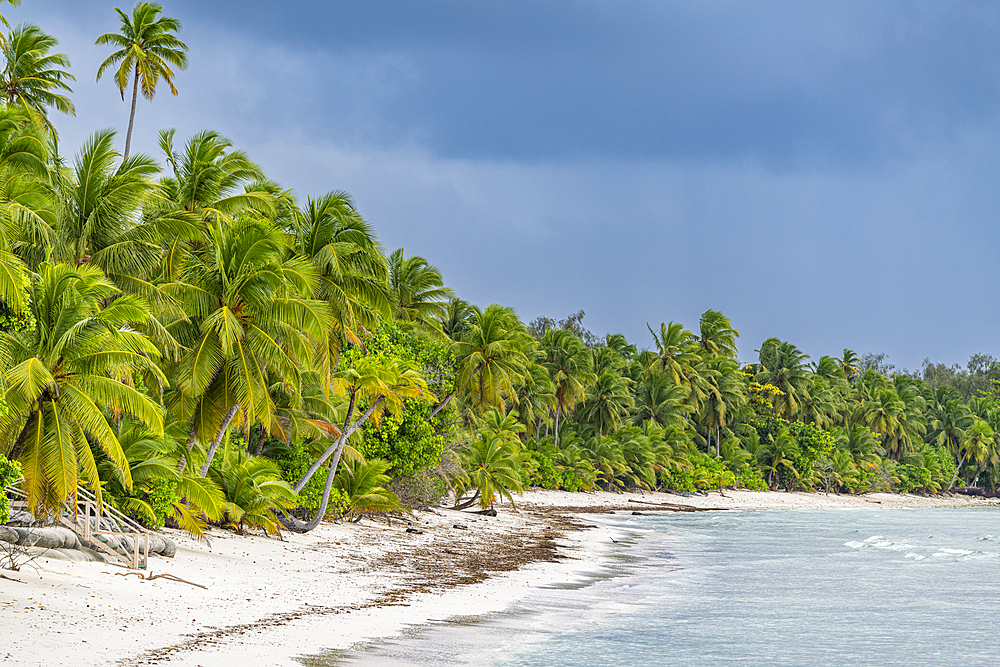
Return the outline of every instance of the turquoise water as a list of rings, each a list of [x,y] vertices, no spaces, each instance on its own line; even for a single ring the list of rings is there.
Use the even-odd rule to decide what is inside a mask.
[[[506,613],[454,619],[412,629],[406,636],[317,661],[315,656],[309,664],[364,665],[493,665],[505,667],[661,665],[984,665],[1000,658],[1000,508],[962,509],[730,512],[610,517],[604,524],[631,536],[617,544],[602,571],[586,582],[535,590]]]

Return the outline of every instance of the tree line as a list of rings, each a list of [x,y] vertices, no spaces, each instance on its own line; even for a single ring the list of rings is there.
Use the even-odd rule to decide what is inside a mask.
[[[325,516],[350,518],[432,503],[451,493],[456,508],[490,505],[531,485],[570,490],[664,489],[685,493],[722,488],[939,492],[959,486],[997,484],[1000,411],[997,361],[978,354],[966,370],[926,364],[921,373],[896,373],[879,355],[810,358],[791,343],[773,338],[763,341],[752,364],[737,360],[738,331],[723,313],[708,309],[692,330],[676,322],[649,323],[649,339],[632,343],[619,333],[600,337],[584,328],[582,310],[560,321],[542,317],[526,324],[507,305],[474,305],[457,297],[428,259],[385,249],[348,194],[337,190],[303,199],[268,178],[260,165],[213,129],[180,139],[172,129],[159,132],[157,157],[129,151],[138,90],[151,99],[161,79],[175,92],[172,67],[187,67],[186,46],[174,35],[182,26],[153,2],[139,2],[130,15],[118,10],[119,30],[97,40],[118,48],[100,67],[97,77],[110,70],[123,101],[130,85],[132,106],[122,154],[114,130],[97,130],[70,159],[62,156],[49,112],[73,113],[67,55],[52,53],[58,42],[34,25],[13,26],[2,38],[4,66],[0,115],[0,448],[3,470],[17,469],[32,507],[41,512],[74,497],[79,484],[151,526],[172,523],[200,535],[210,523],[236,528],[311,530]]]

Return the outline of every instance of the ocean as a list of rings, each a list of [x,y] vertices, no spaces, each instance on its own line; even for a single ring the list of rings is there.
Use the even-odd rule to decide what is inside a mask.
[[[303,665],[377,666],[381,667],[459,665],[522,667],[672,665],[694,666],[709,665],[771,666],[778,665],[987,665],[1000,659],[1000,508],[789,511],[733,511],[633,516],[623,513],[596,519],[616,540],[598,571],[581,580],[533,590],[503,613],[449,619],[410,628],[403,636],[338,652],[302,658]]]

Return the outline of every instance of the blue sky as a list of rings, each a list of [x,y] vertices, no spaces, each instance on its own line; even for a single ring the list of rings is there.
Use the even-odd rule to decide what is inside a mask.
[[[176,126],[181,137],[211,127],[251,154],[271,177],[305,197],[340,188],[351,193],[389,251],[400,246],[437,264],[459,296],[483,306],[494,301],[514,306],[525,321],[542,314],[557,318],[583,308],[586,325],[597,333],[621,332],[641,346],[650,344],[645,322],[680,321],[693,328],[706,308],[722,310],[742,332],[740,357],[747,361],[768,335],[790,340],[815,358],[843,350],[887,353],[895,365],[915,369],[923,359],[961,364],[975,351],[998,355],[998,158],[1000,6],[988,3],[663,1],[573,2],[292,2],[166,1],[165,12],[182,20],[192,66],[177,77],[178,97],[163,89],[152,103],[139,102],[134,145],[156,156],[156,130]],[[58,37],[74,65],[76,118],[55,118],[66,153],[98,127],[126,127],[128,110],[110,81],[93,81],[107,48],[93,45],[98,34],[118,27],[112,5],[100,0],[24,0],[22,7],[4,9],[11,22],[32,21]]]

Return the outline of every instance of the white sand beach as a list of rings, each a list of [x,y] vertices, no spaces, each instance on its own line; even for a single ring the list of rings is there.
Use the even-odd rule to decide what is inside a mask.
[[[979,506],[998,502],[966,497],[931,497],[879,494],[861,496],[733,491],[688,497],[656,493],[574,493],[533,490],[518,498],[517,507],[498,505],[499,517],[489,517],[442,509],[415,513],[406,521],[325,524],[307,535],[285,534],[282,539],[212,530],[208,544],[167,530],[179,545],[176,558],[152,558],[146,576],[169,574],[206,588],[164,578],[146,579],[114,564],[70,562],[41,557],[18,572],[0,571],[0,661],[12,665],[241,665],[297,665],[294,656],[351,646],[363,640],[396,635],[408,625],[456,616],[503,610],[534,586],[570,580],[598,567],[603,553],[613,546],[608,529],[589,528],[587,513],[663,510],[657,504],[740,510],[799,509],[852,509]]]

